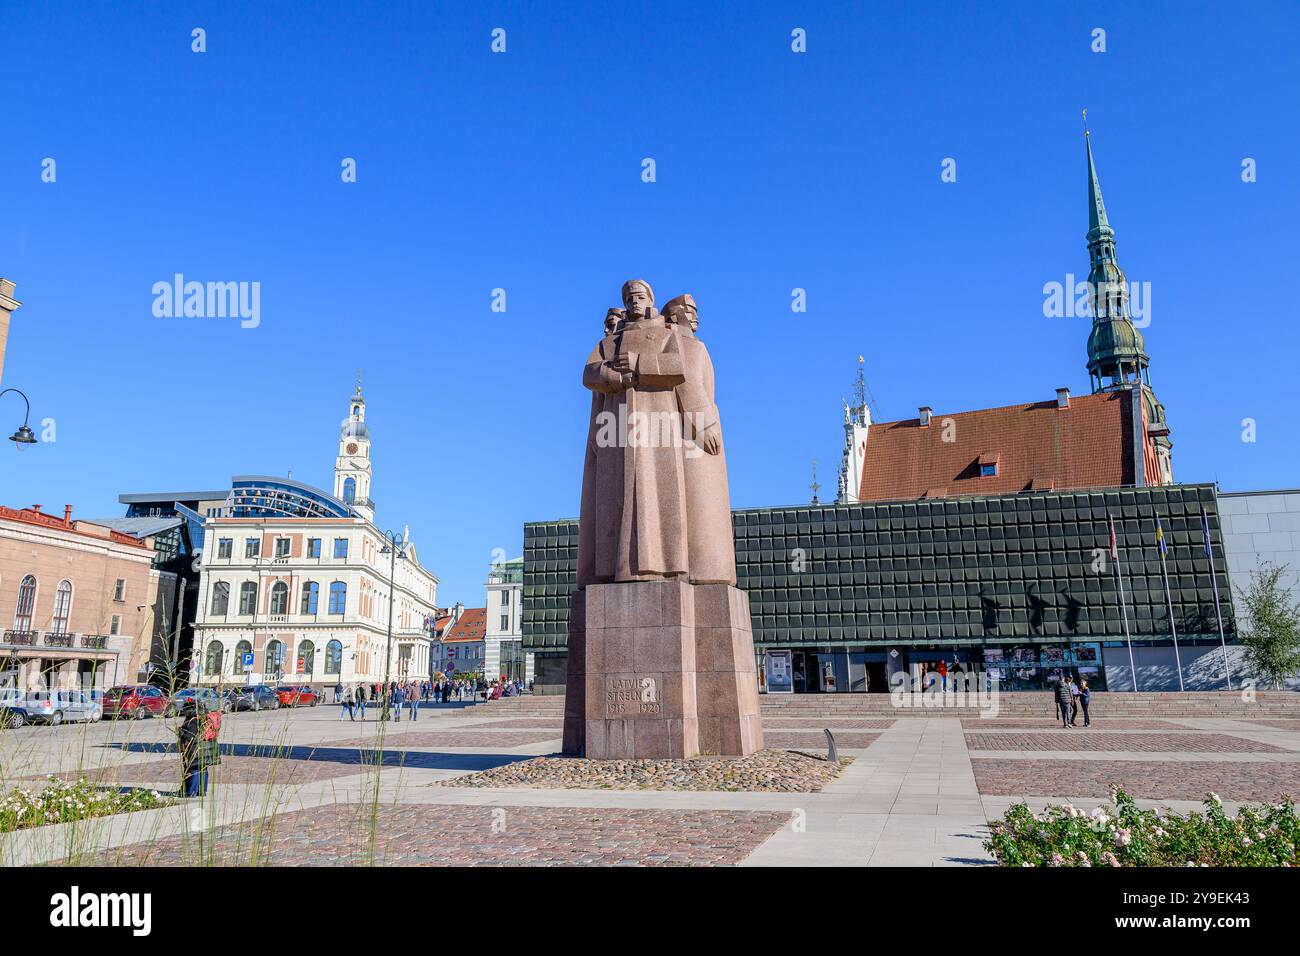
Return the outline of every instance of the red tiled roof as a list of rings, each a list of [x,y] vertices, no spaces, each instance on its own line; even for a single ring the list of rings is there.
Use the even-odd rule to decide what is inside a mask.
[[[486,608],[465,608],[461,616],[443,638],[444,643],[453,642],[471,642],[484,640],[486,631]]]
[[[1132,396],[1128,390],[1071,397],[1069,408],[1058,408],[1056,400],[949,414],[934,413],[928,426],[922,427],[917,419],[870,425],[859,497],[864,500],[917,498],[942,491],[951,496],[1016,493],[1028,489],[1036,480],[1040,487],[1111,487],[1134,483]],[[997,476],[980,477],[980,462],[997,463]]]

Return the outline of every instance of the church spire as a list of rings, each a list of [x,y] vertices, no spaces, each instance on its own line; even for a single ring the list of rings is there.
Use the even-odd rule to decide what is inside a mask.
[[[1090,243],[1095,237],[1099,239],[1103,231],[1113,237],[1113,232],[1110,228],[1092,153],[1089,132],[1086,127],[1086,108],[1084,112],[1085,124],[1085,138],[1088,172],[1089,216],[1089,228],[1088,237]]]
[[[1089,227],[1086,236],[1090,260],[1088,291],[1093,320],[1088,340],[1088,368],[1093,393],[1129,389],[1141,392],[1147,436],[1154,446],[1154,468],[1146,476],[1146,484],[1167,484],[1172,482],[1171,442],[1164,408],[1155,395],[1150,382],[1149,361],[1143,336],[1131,319],[1128,282],[1117,260],[1114,231],[1109,222],[1101,191],[1084,110],[1085,146],[1087,162]]]

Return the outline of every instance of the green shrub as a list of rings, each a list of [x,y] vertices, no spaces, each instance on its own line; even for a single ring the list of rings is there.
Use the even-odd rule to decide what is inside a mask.
[[[83,778],[71,783],[51,776],[47,785],[40,791],[13,788],[0,797],[0,833],[140,810],[154,809],[173,803],[153,790],[116,791],[95,786]]]
[[[1211,793],[1204,802],[1205,812],[1182,815],[1140,809],[1124,790],[1112,787],[1111,805],[1087,813],[1070,805],[1049,807],[1037,815],[1023,802],[1010,808],[1003,819],[991,824],[992,837],[983,845],[1003,866],[1159,866],[1288,867],[1300,864],[1300,821],[1290,797],[1275,806],[1243,807],[1235,817],[1226,813],[1218,796]]]

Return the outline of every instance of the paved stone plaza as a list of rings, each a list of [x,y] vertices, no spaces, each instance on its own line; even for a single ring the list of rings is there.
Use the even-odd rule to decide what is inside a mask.
[[[336,706],[225,717],[222,761],[209,797],[162,809],[0,836],[0,860],[9,865],[63,861],[97,864],[466,865],[987,865],[986,822],[1023,798],[1035,807],[1068,801],[1087,809],[1106,801],[1109,785],[1118,783],[1146,803],[1186,811],[1213,790],[1229,805],[1300,795],[1300,718],[1106,717],[1106,697],[1099,697],[1093,729],[1061,729],[1045,717],[873,716],[803,716],[768,711],[764,728],[769,746],[824,754],[826,726],[851,764],[819,793],[571,790],[455,786],[456,777],[559,751],[563,720],[558,713],[524,711],[507,703],[423,710],[417,723],[340,722]],[[0,778],[5,786],[34,786],[48,774],[175,792],[179,770],[169,719],[0,731]]]

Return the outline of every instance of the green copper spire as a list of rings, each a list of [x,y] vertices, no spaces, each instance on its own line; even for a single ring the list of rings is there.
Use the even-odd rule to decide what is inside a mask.
[[[1088,342],[1088,367],[1095,391],[1127,387],[1133,383],[1141,384],[1147,375],[1148,359],[1142,334],[1131,321],[1126,277],[1117,260],[1113,228],[1109,225],[1092,154],[1090,136],[1085,128],[1085,139],[1088,169],[1089,229],[1086,236],[1090,255],[1089,301],[1093,317],[1093,323]]]
[[[1113,234],[1110,228],[1098,179],[1090,143],[1090,137],[1088,132],[1085,128],[1085,139],[1088,171],[1089,213],[1089,230],[1088,237],[1090,242],[1096,238],[1100,238],[1103,232]]]

